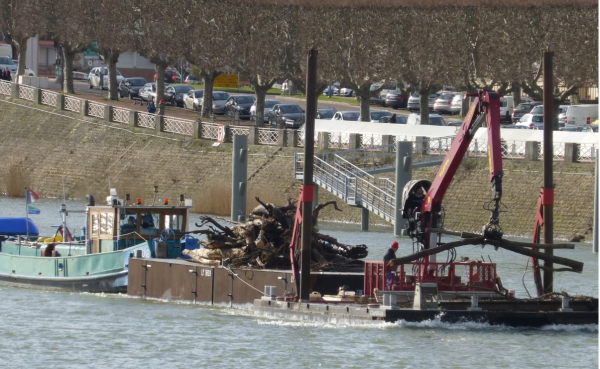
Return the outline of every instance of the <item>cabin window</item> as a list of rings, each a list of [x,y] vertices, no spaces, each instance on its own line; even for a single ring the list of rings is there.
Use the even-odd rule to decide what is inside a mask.
[[[97,214],[93,214],[92,217],[92,234],[94,235],[98,235],[98,225],[99,215]]]
[[[150,236],[159,235],[160,219],[160,214],[156,213],[146,213],[141,215],[140,220],[141,221],[140,226],[140,235]]]
[[[137,230],[137,224],[138,214],[134,213],[126,213],[124,219],[120,220],[120,233],[122,234],[126,234],[134,232]]]
[[[184,216],[183,215],[171,214],[170,214],[165,216],[165,226],[166,228],[170,228],[176,233],[181,233],[182,231],[183,220]]]
[[[113,233],[113,226],[114,218],[112,213],[101,213],[100,216],[100,234],[108,234],[112,235]]]

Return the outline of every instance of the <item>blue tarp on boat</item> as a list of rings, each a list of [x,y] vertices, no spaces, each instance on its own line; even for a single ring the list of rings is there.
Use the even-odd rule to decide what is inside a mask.
[[[32,220],[24,217],[0,217],[0,235],[9,236],[26,235],[28,232],[30,236],[38,236],[39,232],[37,227]],[[27,228],[27,223],[28,225],[28,231]]]

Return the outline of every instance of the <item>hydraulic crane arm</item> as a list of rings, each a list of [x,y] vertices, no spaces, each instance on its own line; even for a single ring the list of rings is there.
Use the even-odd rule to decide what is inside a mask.
[[[484,235],[489,238],[502,238],[502,232],[498,226],[502,192],[502,149],[500,135],[500,97],[497,93],[480,90],[477,95],[467,95],[475,98],[436,176],[431,185],[421,206],[423,223],[428,228],[437,228],[435,214],[441,210],[442,200],[461,162],[467,151],[475,133],[485,120],[488,133],[488,147],[489,179],[492,185],[492,198],[489,209],[491,214],[489,223],[484,226]],[[430,246],[426,244],[426,249]]]

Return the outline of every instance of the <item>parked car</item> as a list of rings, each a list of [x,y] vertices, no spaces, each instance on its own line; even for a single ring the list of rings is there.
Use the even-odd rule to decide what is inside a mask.
[[[269,124],[274,125],[280,127],[287,126],[285,127],[297,128],[304,124],[305,118],[305,113],[303,109],[297,104],[276,104],[271,110],[268,114],[268,120]]]
[[[238,118],[242,119],[250,119],[250,109],[256,100],[254,96],[248,95],[233,95],[229,97],[224,106],[225,114],[227,115],[240,117]]]
[[[395,83],[388,83],[383,86],[383,87],[379,93],[379,98],[380,104],[384,107],[388,106],[386,99],[388,94],[392,93],[396,93],[397,94],[402,92],[397,88],[397,84]]]
[[[264,104],[264,109],[263,120],[264,122],[268,122],[268,114],[274,106],[282,103],[278,100],[272,99],[265,99]],[[252,106],[251,106],[250,110],[251,120],[255,122],[256,116],[256,107],[257,103],[256,100]]]
[[[134,77],[132,78],[124,78],[119,85],[118,89],[119,91],[119,96],[122,98],[126,96],[130,99],[135,98],[133,97],[138,97],[139,90],[145,86],[148,83],[146,79],[141,77]]]
[[[340,93],[340,91],[338,87],[334,86],[327,86],[323,92],[323,94],[329,96],[329,90],[331,87],[332,91],[332,95],[339,95]]]
[[[370,114],[370,122],[379,122],[381,118],[386,117],[392,116],[392,113],[388,111],[371,111]]]
[[[27,76],[31,76],[35,77],[35,72],[27,67],[28,66],[25,66],[24,71],[24,75]],[[17,71],[18,69],[18,60],[12,60],[14,65],[17,66]]]
[[[6,56],[7,57],[3,56],[4,57],[0,57],[0,68],[3,72],[5,68],[8,68],[12,76],[13,80],[15,79],[15,75],[17,71],[17,66],[13,63],[11,58]]]
[[[380,91],[376,91],[380,88],[382,84],[380,83],[375,83],[370,86],[370,104],[381,104]]]
[[[153,83],[148,83],[138,91],[138,94],[141,99],[145,101],[149,101],[151,97],[154,99],[155,103],[158,103],[157,98],[157,87],[155,82]],[[172,86],[166,85],[164,90],[164,94],[163,100],[164,98],[166,104],[172,104],[174,97],[174,90]]]
[[[103,89],[108,89],[109,85],[108,68],[106,67],[94,67],[90,72],[88,76],[89,88],[91,89],[94,87],[100,87],[100,79],[103,75]],[[121,83],[124,78],[120,72],[116,70],[117,85]]]
[[[176,85],[169,85],[174,88],[173,105],[179,107],[184,107],[184,102],[183,100],[187,93],[193,89],[193,87],[189,85],[185,84],[180,84]]]
[[[543,118],[543,114],[533,114],[529,113],[522,116],[520,120],[514,125],[519,126],[525,126],[530,128],[531,129],[537,129],[542,130],[544,125]]]
[[[409,98],[407,103],[407,107],[409,111],[413,112],[414,111],[419,111],[420,109],[420,96],[418,92],[414,92]],[[434,104],[435,104],[435,100],[439,97],[439,93],[431,93],[428,98],[429,102],[429,110],[433,110]]]
[[[227,92],[221,91],[213,91],[212,96],[212,110],[214,114],[225,114],[225,104],[228,100],[230,96]],[[200,107],[202,107],[203,103],[203,97],[200,103]]]
[[[449,126],[458,127],[462,126],[463,122],[461,121],[450,121],[452,122],[447,122],[448,127]]]
[[[446,126],[447,124],[443,117],[441,115],[437,114],[431,114],[430,112],[429,117],[429,125],[442,126]],[[421,119],[420,114],[413,113],[408,116],[407,123],[409,125],[421,125]]]
[[[451,113],[451,107],[453,99],[456,94],[454,93],[443,93],[436,99],[433,106],[433,110],[438,113]]]
[[[394,109],[405,108],[407,107],[407,96],[400,91],[393,91],[395,92],[390,92],[386,94],[385,98],[384,105],[387,106],[394,108]]]
[[[189,84],[199,84],[200,82],[200,80],[195,77],[191,75],[189,75],[185,78],[184,83]]]
[[[352,89],[345,87],[340,89],[339,93],[341,96],[352,97],[353,95],[354,94]]]
[[[317,109],[317,114],[316,119],[332,119],[337,110],[336,109],[332,107],[327,107],[329,108],[321,108]]]
[[[531,114],[544,114],[543,105],[537,105],[533,107],[533,109],[528,113]]]
[[[533,108],[537,105],[539,105],[539,103],[535,102],[528,102],[526,103],[522,103],[517,106],[513,111],[512,116],[512,121],[515,122],[519,122],[521,118],[522,117],[526,114],[530,113]]]
[[[88,73],[79,72],[75,72],[74,70],[73,75],[73,79],[75,80],[79,80],[88,81]]]
[[[199,110],[200,105],[200,101],[203,95],[204,91],[203,89],[194,89],[196,90],[191,90],[185,95],[183,100],[184,104],[184,108],[190,109],[195,111]]]
[[[164,75],[164,82],[167,83],[182,83],[182,78],[180,74],[177,70],[170,67],[169,67],[165,70]],[[154,81],[156,82],[157,76],[155,73],[154,77]]]
[[[358,111],[339,111],[334,114],[332,120],[343,121],[358,121],[360,117],[360,112]]]
[[[451,115],[452,114],[460,114],[462,107],[463,99],[463,95],[461,92],[460,94],[454,95],[450,108]]]
[[[401,124],[406,124],[407,122],[408,117],[404,115],[397,115],[396,117],[396,121],[394,122],[390,122],[391,115],[389,116],[385,116],[381,118],[380,117],[379,123]]]

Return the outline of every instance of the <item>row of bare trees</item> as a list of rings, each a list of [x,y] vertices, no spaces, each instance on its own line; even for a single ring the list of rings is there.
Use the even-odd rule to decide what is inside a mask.
[[[505,94],[522,91],[539,100],[544,92],[538,83],[543,73],[540,67],[541,51],[548,49],[555,52],[555,84],[566,87],[563,92],[556,91],[555,100],[559,103],[576,93],[579,87],[597,85],[598,65],[598,3],[584,0],[561,2],[540,0],[527,2],[523,5],[474,6],[470,5],[424,6],[404,6],[389,2],[376,2],[370,5],[354,5],[348,2],[330,2],[326,5],[317,5],[312,0],[287,4],[264,0],[179,0],[172,6],[160,0],[0,0],[0,30],[5,40],[15,46],[19,54],[19,75],[24,72],[26,39],[34,35],[48,35],[62,46],[66,92],[73,93],[72,64],[75,54],[94,45],[109,67],[109,94],[111,99],[118,99],[115,70],[120,54],[126,51],[138,51],[156,64],[158,96],[164,91],[162,72],[174,61],[184,58],[196,66],[205,86],[202,116],[210,115],[212,82],[221,72],[238,72],[247,77],[257,95],[257,114],[262,114],[266,91],[279,79],[290,79],[303,92],[306,50],[314,47],[319,50],[319,92],[324,89],[328,81],[336,80],[353,89],[361,104],[361,120],[369,120],[370,87],[376,82],[397,81],[406,89],[419,92],[423,98],[421,106],[427,106],[427,95],[446,83],[470,91],[480,88],[494,88]],[[425,108],[422,119],[429,120]],[[260,115],[255,121],[264,122]]]

